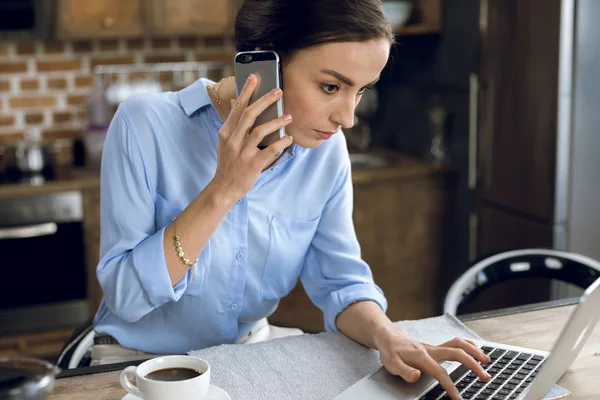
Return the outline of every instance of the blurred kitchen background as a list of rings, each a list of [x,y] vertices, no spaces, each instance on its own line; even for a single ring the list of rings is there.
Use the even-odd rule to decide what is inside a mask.
[[[596,0],[386,0],[383,4],[398,37],[390,62],[375,90],[367,93],[356,112],[356,127],[346,131],[352,161],[355,196],[354,219],[363,254],[389,301],[388,315],[394,320],[423,318],[440,314],[447,288],[474,260],[502,250],[535,247],[569,250],[600,259],[600,185],[598,181],[600,140],[600,81],[597,76],[600,48],[593,43],[600,38],[600,2]],[[234,16],[241,0],[1,0],[0,5],[0,289],[0,355],[23,354],[54,360],[72,331],[93,317],[102,295],[95,276],[99,242],[99,162],[104,134],[117,105],[132,93],[180,89],[202,76],[217,80],[232,73],[235,50],[232,36]],[[533,281],[498,285],[464,311],[488,310],[577,295],[577,290]],[[283,301],[270,322],[314,332],[323,330],[322,317],[298,285]]]

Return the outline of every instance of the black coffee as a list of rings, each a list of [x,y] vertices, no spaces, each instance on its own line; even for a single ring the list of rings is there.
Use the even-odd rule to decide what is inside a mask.
[[[178,381],[190,379],[200,376],[203,372],[194,369],[188,368],[174,367],[176,368],[167,368],[154,371],[147,374],[146,378],[159,381]]]

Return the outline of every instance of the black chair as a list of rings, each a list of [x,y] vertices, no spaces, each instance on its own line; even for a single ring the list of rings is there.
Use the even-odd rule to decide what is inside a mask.
[[[570,283],[581,288],[585,289],[595,281],[600,275],[600,263],[588,257],[572,253],[546,249],[522,249],[503,252],[487,257],[475,263],[452,284],[445,298],[444,305],[444,313],[456,315],[458,308],[462,305],[470,302],[483,291],[492,286],[506,281],[524,278],[545,278]]]
[[[89,320],[76,330],[66,342],[61,351],[56,364],[63,370],[89,366],[91,359],[91,349],[93,345],[94,331],[93,320]]]

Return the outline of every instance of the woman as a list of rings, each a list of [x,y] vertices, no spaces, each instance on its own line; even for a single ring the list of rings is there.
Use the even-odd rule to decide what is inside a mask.
[[[179,353],[225,343],[243,342],[256,325],[275,310],[279,299],[288,294],[299,277],[311,299],[324,313],[326,330],[340,331],[361,344],[377,349],[386,368],[410,382],[417,380],[422,370],[438,378],[455,399],[459,395],[439,361],[460,360],[485,380],[486,374],[473,358],[486,362],[486,356],[472,343],[458,339],[436,348],[413,341],[405,331],[395,327],[385,314],[386,299],[373,281],[369,267],[362,260],[352,221],[352,186],[348,150],[340,129],[352,127],[355,108],[364,92],[376,82],[388,59],[393,37],[378,0],[245,0],[235,22],[237,50],[272,49],[280,54],[285,94],[273,91],[248,107],[249,99],[256,85],[256,77],[249,78],[236,102],[234,78],[216,84],[202,79],[179,92],[137,96],[123,102],[113,120],[104,145],[101,179],[101,259],[96,273],[105,295],[95,320],[96,344],[93,357],[97,363],[103,351],[124,358],[146,354]],[[283,95],[286,115],[250,130],[257,115]],[[288,136],[260,151],[257,146],[262,137],[284,126]]]

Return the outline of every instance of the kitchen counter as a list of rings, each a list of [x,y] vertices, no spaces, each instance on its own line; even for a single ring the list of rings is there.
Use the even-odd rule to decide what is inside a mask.
[[[371,268],[375,282],[381,287],[388,301],[388,315],[394,320],[418,319],[438,315],[442,310],[443,296],[449,285],[451,271],[455,270],[457,259],[455,205],[458,175],[452,168],[439,167],[425,161],[404,156],[393,151],[373,150],[366,155],[392,159],[390,165],[380,168],[353,168],[354,197],[353,222],[363,258]],[[292,292],[282,299],[276,311],[269,319],[274,325],[299,328],[307,332],[321,332],[324,326],[322,312],[313,305],[299,281]],[[355,158],[360,163],[362,158]]]
[[[365,153],[351,153],[351,161],[354,156],[360,157],[364,155],[368,157],[373,157],[385,160],[389,165],[373,168],[367,168],[353,167],[352,173],[352,177],[354,185],[359,185],[389,180],[393,180],[405,178],[412,178],[451,173],[451,168],[444,166],[437,166],[424,160],[404,155],[393,150],[382,148],[374,148]]]
[[[364,259],[371,265],[376,279],[390,295],[391,312],[395,319],[420,318],[433,315],[438,311],[442,287],[430,286],[428,276],[437,277],[436,281],[444,282],[442,263],[447,266],[451,261],[447,250],[448,226],[452,225],[448,220],[451,193],[455,184],[455,174],[448,168],[435,166],[425,161],[404,156],[396,152],[383,149],[373,149],[368,155],[383,157],[392,161],[387,166],[378,168],[353,168],[354,198],[354,223]],[[76,190],[84,193],[84,225],[90,309],[94,314],[103,296],[95,277],[95,270],[99,257],[100,225],[100,175],[98,171],[73,167],[57,170],[56,179],[39,186],[21,183],[0,185],[0,200]],[[317,331],[322,329],[321,313],[313,307],[299,286],[280,307],[281,312],[274,316],[282,326],[296,325],[306,331]],[[413,283],[410,290],[392,290],[397,283],[411,278]]]
[[[40,185],[32,185],[28,183],[14,183],[0,184],[0,199],[12,198],[74,190],[96,189],[100,187],[100,172],[83,168],[63,167],[56,170],[56,179]],[[445,167],[438,167],[422,160],[411,158],[389,150],[377,149],[367,154],[390,158],[392,161],[391,165],[379,168],[356,168],[351,172],[354,185],[360,185],[375,182],[444,173],[449,169]]]
[[[44,183],[40,185],[34,185],[27,183],[12,183],[0,184],[0,199],[6,199],[36,195],[41,195],[59,192],[75,190],[98,189],[100,186],[100,177],[99,172],[81,168],[63,167],[56,170],[56,179]]]

